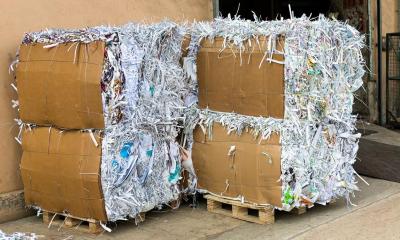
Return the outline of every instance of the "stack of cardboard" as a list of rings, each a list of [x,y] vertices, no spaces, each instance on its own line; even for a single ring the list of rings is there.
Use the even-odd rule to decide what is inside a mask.
[[[19,62],[16,73],[19,97],[19,111],[21,120],[30,126],[23,129],[22,142],[23,154],[21,162],[21,173],[24,184],[26,205],[40,206],[43,210],[60,213],[65,212],[81,218],[90,218],[100,220],[107,220],[100,178],[101,150],[101,137],[99,131],[104,128],[103,112],[100,83],[104,58],[104,42],[95,41],[77,49],[76,53],[68,51],[74,43],[67,43],[51,48],[44,48],[44,44],[37,44],[21,45],[19,53]]]
[[[218,123],[214,123],[212,127],[212,137],[207,131],[203,132],[200,126],[196,128],[194,134],[193,157],[195,170],[198,177],[198,187],[212,193],[228,197],[235,197],[242,196],[248,201],[259,204],[269,203],[281,207],[281,184],[278,180],[281,173],[280,163],[281,155],[281,148],[278,134],[273,134],[269,140],[262,140],[246,132],[241,135],[232,134],[228,135],[224,127]],[[241,58],[237,57],[240,51],[238,48],[221,50],[224,43],[223,39],[217,38],[212,42],[208,40],[203,40],[197,59],[197,64],[199,91],[199,107],[203,109],[207,108],[214,111],[227,112],[233,112],[244,115],[283,118],[284,110],[284,80],[283,65],[275,63],[265,64],[259,66],[267,46],[268,39],[262,38],[260,42],[261,48],[253,48],[258,45],[254,39],[245,45],[245,51],[241,52]],[[283,40],[278,40],[277,44],[282,51]],[[264,154],[268,154],[269,158]]]

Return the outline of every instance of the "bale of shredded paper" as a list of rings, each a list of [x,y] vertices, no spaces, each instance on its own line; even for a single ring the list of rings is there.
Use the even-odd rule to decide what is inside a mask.
[[[196,61],[202,39],[224,38],[224,44],[222,50],[231,48],[242,49],[251,40],[268,37],[270,41],[261,64],[276,62],[275,55],[284,55],[285,111],[283,119],[249,116],[194,107],[186,111],[185,132],[189,135],[198,124],[211,134],[214,121],[226,127],[228,133],[235,132],[239,135],[244,131],[250,131],[256,137],[268,138],[274,131],[280,134],[282,147],[280,180],[282,184],[282,209],[289,210],[294,207],[319,203],[324,204],[336,198],[345,197],[350,203],[350,196],[354,190],[358,190],[353,166],[358,148],[358,140],[360,135],[355,133],[356,116],[352,114],[353,93],[361,87],[364,70],[364,63],[361,52],[364,45],[364,37],[356,30],[347,24],[320,16],[314,20],[304,17],[272,21],[262,21],[258,19],[254,21],[243,20],[239,18],[218,18],[211,22],[195,22],[191,29],[191,39],[188,56],[184,60],[184,68],[190,81],[197,82]],[[283,52],[277,50],[273,40],[281,36],[285,38],[284,48]],[[189,137],[188,147],[192,146],[193,138]],[[237,198],[246,200],[244,195]]]
[[[56,48],[63,43],[77,43],[70,48],[76,47],[95,41],[105,41],[105,55],[102,76],[99,80],[101,84],[104,122],[105,128],[97,130],[102,131],[103,138],[100,146],[102,150],[101,169],[101,185],[103,191],[105,208],[108,220],[113,221],[134,217],[141,213],[178,199],[181,189],[181,173],[185,166],[181,165],[180,147],[176,139],[180,130],[183,126],[184,109],[189,105],[194,103],[190,99],[194,99],[192,91],[193,87],[186,80],[185,75],[180,63],[182,51],[181,47],[185,32],[185,28],[174,23],[165,21],[157,24],[148,25],[140,24],[129,24],[119,27],[97,27],[78,30],[48,30],[26,34],[22,44],[44,43],[46,48]],[[34,126],[35,122],[21,123],[21,128]]]

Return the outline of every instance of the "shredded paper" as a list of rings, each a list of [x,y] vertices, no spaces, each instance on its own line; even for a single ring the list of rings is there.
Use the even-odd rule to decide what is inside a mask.
[[[9,234],[6,233],[0,230],[0,239],[3,240],[35,240],[42,236],[37,235],[34,233],[28,233],[16,232]]]
[[[314,20],[304,17],[284,20],[262,21],[256,18],[254,22],[237,18],[218,18],[211,22],[195,22],[190,25],[179,25],[166,21],[155,24],[129,24],[119,27],[97,27],[78,30],[48,30],[26,34],[23,44],[38,42],[47,43],[45,47],[50,48],[66,42],[87,43],[100,39],[106,43],[103,73],[101,83],[105,126],[102,143],[101,179],[107,216],[110,221],[125,219],[178,199],[181,193],[193,193],[196,187],[196,177],[190,158],[190,149],[193,143],[192,130],[199,125],[212,136],[212,123],[217,122],[225,126],[229,134],[240,134],[244,131],[249,131],[256,137],[267,139],[273,134],[279,133],[282,146],[281,169],[282,197],[283,209],[288,210],[299,205],[318,203],[324,204],[338,197],[346,197],[350,202],[350,194],[357,189],[353,165],[356,156],[359,135],[355,133],[356,116],[352,115],[353,93],[361,86],[364,67],[361,51],[365,40],[354,28],[344,23],[321,16]],[[269,36],[268,46],[261,64],[279,63],[285,66],[285,110],[284,119],[248,116],[197,108],[197,87],[196,58],[203,39],[224,38],[224,48],[237,48],[243,51],[245,42]],[[188,188],[183,190],[180,181],[184,168],[190,173]],[[182,42],[188,33],[191,37],[187,56],[182,57]],[[275,39],[284,37],[284,52],[277,51]],[[276,54],[284,55],[284,63],[273,59]]]
[[[358,148],[358,140],[360,135],[355,133],[356,116],[352,115],[353,93],[362,86],[362,77],[364,73],[364,63],[361,52],[364,45],[364,37],[353,27],[337,20],[330,20],[321,15],[316,19],[312,20],[305,16],[286,20],[264,21],[255,18],[255,22],[238,18],[218,18],[211,22],[194,22],[191,32],[192,41],[189,46],[189,54],[185,60],[185,69],[189,77],[196,81],[196,58],[202,39],[208,39],[212,41],[217,37],[222,37],[224,41],[223,49],[235,48],[244,51],[244,45],[252,39],[259,43],[260,37],[269,37],[267,49],[260,65],[272,62],[280,64],[280,61],[274,60],[274,55],[284,54],[285,108],[284,119],[279,119],[248,116],[233,113],[219,112],[208,109],[192,109],[187,112],[186,133],[190,134],[192,129],[198,124],[212,136],[212,123],[217,122],[226,127],[228,133],[235,132],[240,135],[244,131],[250,131],[256,137],[266,139],[273,133],[279,133],[282,147],[281,157],[282,209],[286,210],[305,205],[310,206],[315,203],[325,204],[333,199],[344,197],[351,203],[350,194],[357,189],[353,166]],[[277,51],[276,40],[280,37],[284,37],[284,52]],[[245,60],[240,63],[246,64]]]

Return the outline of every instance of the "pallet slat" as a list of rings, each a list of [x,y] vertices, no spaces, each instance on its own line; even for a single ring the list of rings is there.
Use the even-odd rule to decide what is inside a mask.
[[[296,208],[292,209],[292,210],[291,212],[298,215],[301,215],[307,212],[307,208],[305,207],[300,207]]]
[[[203,197],[207,199],[207,210],[210,212],[219,214],[251,222],[262,224],[269,224],[274,223],[274,210],[273,206],[269,206],[253,204],[249,203],[241,203],[240,201],[228,199],[223,197],[208,194]],[[307,213],[307,206],[302,206],[294,208],[289,212],[292,214],[301,215]],[[257,213],[255,217],[254,214],[249,214],[249,209],[256,210]],[[333,204],[336,202],[334,198],[327,204]],[[225,208],[223,207],[224,203],[226,205],[230,205],[230,209]]]
[[[68,214],[55,213],[47,211],[43,211],[43,221],[45,224],[49,224],[54,225],[59,227],[70,228],[75,228],[80,231],[96,234],[103,232],[103,228],[101,227],[100,222],[92,219],[84,219],[75,217]]]
[[[231,217],[251,222],[261,224],[270,224],[274,223],[274,208],[271,206],[262,206],[253,204],[245,203],[241,203],[240,201],[236,201],[215,196],[211,195],[204,195],[207,200],[207,211]],[[226,205],[230,205],[232,209],[227,209],[223,208],[224,203]],[[250,214],[249,209],[251,209],[257,214]]]
[[[79,231],[95,234],[98,234],[104,231],[99,221],[92,219],[86,219],[72,216],[72,215],[61,213],[56,213],[48,211],[43,211],[43,222],[48,225],[50,224],[55,226],[67,228],[73,228]],[[145,221],[145,213],[140,213],[134,218],[135,224]]]

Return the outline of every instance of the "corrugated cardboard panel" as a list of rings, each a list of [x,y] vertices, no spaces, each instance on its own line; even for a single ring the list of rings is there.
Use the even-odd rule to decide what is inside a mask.
[[[217,194],[230,197],[244,196],[247,201],[259,204],[270,204],[281,207],[281,185],[279,181],[281,173],[280,165],[281,147],[279,144],[279,136],[275,134],[267,141],[263,141],[259,144],[259,139],[255,139],[250,133],[244,133],[240,136],[233,134],[228,136],[225,128],[218,124],[214,124],[212,139],[208,136],[204,134],[200,128],[195,129],[194,138],[195,142],[193,148],[192,156],[195,170],[198,177],[198,187]],[[231,146],[235,146],[236,150],[234,156],[227,156]],[[266,154],[272,156],[270,161]]]
[[[100,83],[102,75],[104,56],[104,42],[98,41],[87,44],[72,43],[62,44],[52,48],[43,48],[44,44],[39,44],[21,45],[20,52],[20,62],[17,67],[16,75],[20,107],[20,117],[24,122],[33,123],[41,125],[54,125],[61,128],[75,129],[94,128],[99,129],[104,128],[103,112]]]
[[[259,46],[253,38],[250,44],[246,42],[245,47],[240,56],[238,49],[228,47],[222,52],[220,51],[224,41],[220,38],[216,38],[213,43],[208,40],[203,40],[202,47],[199,52],[197,60],[197,68],[199,88],[199,105],[202,109],[208,107],[213,110],[227,112],[234,112],[246,115],[261,116],[269,116],[277,118],[283,118],[284,110],[284,67],[282,64],[265,62],[260,66],[263,59],[265,50],[269,39],[261,38]],[[278,50],[283,50],[283,40],[279,39],[276,44]],[[283,55],[274,54],[274,59],[283,61]]]
[[[101,140],[99,135],[95,133],[95,138],[100,146],[96,147],[88,132],[84,132],[76,130],[70,131],[61,131],[54,128],[42,127],[25,130],[23,134],[23,154],[20,167],[25,191],[25,200],[28,205],[36,205],[46,210],[56,212],[67,212],[75,216],[83,218],[91,218],[101,220],[107,220],[105,211],[100,176],[101,152]]]

